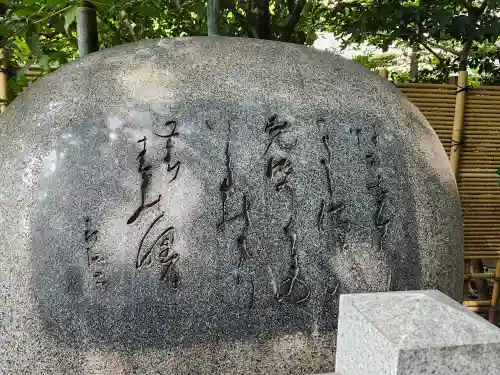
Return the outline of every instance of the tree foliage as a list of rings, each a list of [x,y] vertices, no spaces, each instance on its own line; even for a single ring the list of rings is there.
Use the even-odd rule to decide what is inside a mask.
[[[353,61],[357,62],[361,64],[366,68],[370,70],[386,69],[395,64],[396,63],[397,55],[396,53],[387,53],[380,55],[376,55],[372,53],[368,54],[364,54],[353,57]]]
[[[82,1],[77,0],[0,0],[0,48],[10,50],[10,62],[17,78],[11,82],[18,86],[27,84],[24,73],[31,64],[37,64],[45,70],[51,70],[77,57],[76,12]],[[101,49],[129,42],[152,38],[207,35],[206,0],[92,0],[97,10],[99,39]],[[316,38],[316,31],[326,29],[331,7],[326,0],[220,0],[221,14],[220,34],[230,36],[240,36],[278,40],[311,45]]]
[[[403,42],[410,46],[416,46],[429,52],[444,66],[452,67],[456,65],[459,70],[465,70],[468,66],[476,68],[479,62],[475,55],[486,45],[496,42],[500,34],[500,0],[483,0],[479,1],[469,0],[416,0],[410,1],[388,0],[345,0],[337,3],[333,13],[333,22],[330,30],[343,39],[345,44],[366,42],[376,45],[385,50],[394,43]]]
[[[485,77],[486,82],[500,82],[500,52],[495,44],[500,34],[500,0],[414,0],[410,1],[384,0],[343,0],[331,2],[327,0],[218,0],[220,8],[220,35],[270,39],[312,45],[316,39],[317,31],[331,31],[346,44],[368,43],[386,50],[392,45],[402,45],[419,50],[420,60],[433,67],[420,69],[420,80],[445,80],[450,73],[469,67]],[[37,64],[45,70],[51,70],[77,57],[77,44],[75,20],[77,7],[81,5],[82,0],[0,0],[0,48],[9,50],[12,69],[17,74],[11,82],[16,90],[26,84],[25,72],[31,64]],[[106,48],[124,43],[147,39],[166,37],[207,35],[207,0],[92,0],[97,10],[100,47]],[[373,56],[363,63],[370,65]]]

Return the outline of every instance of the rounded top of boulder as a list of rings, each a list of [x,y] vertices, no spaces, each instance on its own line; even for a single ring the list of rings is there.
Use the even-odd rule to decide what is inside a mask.
[[[3,178],[0,184],[0,315],[9,317],[0,347],[0,370],[12,373],[68,373],[91,374],[167,371],[178,374],[201,373],[266,373],[284,374],[332,371],[339,294],[344,293],[437,288],[456,299],[462,298],[462,219],[457,187],[444,150],[431,126],[394,86],[355,63],[335,55],[292,44],[238,38],[202,37],[144,41],[104,50],[71,63],[42,78],[20,95],[0,118],[3,135],[0,144]]]

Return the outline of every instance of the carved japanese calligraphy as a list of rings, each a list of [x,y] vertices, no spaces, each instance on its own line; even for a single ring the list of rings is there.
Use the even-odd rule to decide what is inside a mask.
[[[330,167],[332,152],[329,142],[329,135],[325,134],[322,138],[322,143],[328,157],[320,160],[320,161],[324,168],[327,181],[327,185],[329,198],[328,199],[330,203],[326,204],[325,199],[321,199],[317,220],[317,228],[320,233],[324,231],[324,223],[325,217],[332,217],[335,230],[338,232],[338,239],[342,248],[346,247],[346,235],[350,228],[350,221],[347,219],[342,219],[341,214],[345,208],[344,202],[333,203],[333,184]]]
[[[320,206],[317,219],[317,227],[319,232],[321,232],[324,230],[323,221],[324,223],[325,211],[325,201],[322,199],[320,203]]]
[[[372,124],[372,133],[371,140],[374,146],[375,144],[375,147],[378,143],[378,133],[377,128],[375,124]]]
[[[177,136],[180,134],[176,130],[177,126],[177,122],[172,120],[173,121],[167,121],[165,125],[168,126],[173,125],[171,132],[169,134],[163,135],[156,133],[154,134],[162,138],[167,138],[166,148],[167,152],[166,157],[165,155],[164,161],[167,165],[167,170],[169,173],[175,170],[175,174],[168,183],[170,183],[177,179],[181,163],[180,161],[175,162],[172,166],[172,162],[173,142],[172,138]]]
[[[327,159],[321,159],[321,164],[324,166],[327,178],[328,187],[328,191],[331,199],[333,192],[333,185],[332,181],[330,168],[331,156],[331,148],[329,144],[329,136],[330,135],[326,134],[322,137],[322,141],[324,146],[327,153]]]
[[[214,128],[213,124],[208,120],[205,120],[205,124],[206,126],[209,130],[213,130]]]
[[[169,134],[163,135],[159,134],[155,132],[155,135],[162,138],[169,138],[174,137],[179,135],[180,134],[176,131],[177,125],[177,121],[173,120],[169,120],[163,125],[168,127],[171,125],[173,125],[171,132]]]
[[[93,273],[93,277],[95,284],[100,286],[105,287],[109,284],[109,282],[105,275],[102,271],[96,271]]]
[[[88,266],[94,269],[93,276],[94,281],[96,285],[103,287],[107,286],[109,282],[102,270],[105,260],[103,254],[99,251],[95,250],[95,246],[97,242],[98,238],[98,231],[92,228],[92,222],[90,218],[86,218],[85,223],[84,240],[86,245],[87,259]]]
[[[139,206],[136,210],[127,221],[127,224],[131,224],[137,220],[137,219],[144,210],[153,206],[160,202],[161,198],[160,194],[157,199],[149,203],[146,203],[146,197],[152,175],[150,174],[151,165],[146,165],[145,154],[146,156],[146,146],[147,138],[145,137],[137,142],[139,143],[143,143],[143,149],[139,154],[137,158],[139,161],[139,168],[138,170],[141,174],[142,181],[141,186],[141,202]]]
[[[369,167],[375,167],[379,164],[377,156],[372,153],[369,153],[365,155],[366,161]]]
[[[161,212],[159,216],[157,216],[149,226],[140,241],[137,253],[136,262],[136,268],[140,268],[144,265],[151,265],[151,251],[153,246],[149,246],[145,252],[142,252],[144,242],[150,232],[155,226],[164,216],[164,212]],[[158,240],[158,239],[154,241],[156,242]]]
[[[226,174],[219,188],[221,194],[222,206],[222,219],[217,225],[217,230],[224,230],[227,224],[239,218],[244,218],[244,223],[241,232],[236,239],[235,246],[238,253],[238,260],[236,268],[236,285],[240,285],[242,269],[246,261],[252,258],[248,249],[248,245],[247,241],[249,228],[251,224],[249,212],[250,208],[250,203],[245,193],[242,199],[243,202],[241,211],[231,216],[228,216],[227,212],[227,201],[235,192],[235,187],[234,183],[232,165],[230,145],[231,137],[231,125],[228,120],[228,130],[225,151],[225,164]],[[253,300],[255,291],[255,287],[252,279],[251,290],[251,303],[249,308],[253,308]]]
[[[87,260],[88,266],[101,260],[101,256],[98,254],[92,254],[92,249],[97,241],[97,237],[98,231],[91,229],[91,219],[86,217],[85,222],[85,226],[86,226],[84,234],[84,240],[86,244]]]
[[[230,145],[231,125],[228,120],[228,131],[226,143],[225,153],[226,161],[225,165],[226,169],[226,176],[224,177],[219,189],[220,191],[222,203],[222,218],[221,222],[217,226],[217,228],[224,228],[226,221],[226,206],[229,196],[233,194],[235,189],[234,190],[233,173],[231,163]]]
[[[284,231],[290,242],[290,263],[288,272],[288,276],[280,285],[283,292],[281,290],[277,292],[276,299],[279,302],[287,301],[289,302],[302,303],[308,300],[311,293],[310,287],[301,274],[300,269],[299,256],[296,248],[297,234],[294,229],[293,217],[291,217],[287,225],[285,226]]]
[[[338,203],[333,203],[329,205],[326,211],[332,218],[334,224],[334,228],[336,229],[338,237],[339,245],[341,248],[345,248],[347,246],[346,237],[347,233],[350,231],[351,225],[349,219],[342,219],[342,214],[345,210],[346,206],[344,202],[340,202]]]
[[[283,190],[285,188],[291,188],[290,180],[290,176],[293,171],[292,162],[286,158],[280,158],[276,162],[272,156],[268,161],[267,165],[266,176],[271,179],[276,173],[280,175],[275,185],[276,190],[279,191]]]
[[[388,226],[392,218],[384,218],[385,211],[386,207],[387,196],[388,192],[383,190],[379,195],[377,199],[377,208],[374,216],[375,226],[379,232],[379,250],[383,250],[383,243],[388,231]]]
[[[354,133],[356,137],[358,147],[359,145],[360,147],[360,137],[362,130],[361,128],[356,128],[354,129],[350,129],[350,133],[352,134]]]
[[[294,143],[290,144],[291,145],[286,145],[281,142],[278,137],[282,135],[287,130],[291,127],[290,123],[286,121],[278,122],[277,120],[278,116],[275,114],[269,117],[265,126],[264,131],[271,137],[267,145],[265,150],[264,155],[266,155],[274,142],[276,142],[281,148],[285,149],[290,150],[297,146],[298,142],[298,139],[295,139]]]
[[[245,194],[243,198],[242,217],[243,215],[245,222],[242,231],[240,235],[237,239],[237,247],[239,251],[239,258],[237,270],[238,274],[237,275],[237,284],[239,284],[240,280],[239,272],[244,262],[248,259],[250,259],[250,255],[248,251],[247,245],[247,241],[248,231],[251,224],[249,214],[250,205]]]
[[[178,253],[173,250],[174,240],[174,227],[169,227],[159,235],[155,241],[152,246],[159,242],[159,253],[158,257],[161,264],[162,268],[160,279],[162,281],[167,281],[173,286],[171,287],[177,288],[180,282],[180,277],[176,265],[180,257]]]
[[[180,280],[176,265],[179,259],[179,254],[173,250],[175,229],[172,225],[163,230],[152,240],[150,245],[145,245],[146,240],[153,229],[157,226],[164,216],[165,212],[161,212],[151,223],[142,237],[139,244],[137,251],[135,266],[137,269],[145,267],[151,266],[155,248],[158,248],[158,260],[162,267],[160,278],[161,281],[168,281],[174,288],[178,287]]]

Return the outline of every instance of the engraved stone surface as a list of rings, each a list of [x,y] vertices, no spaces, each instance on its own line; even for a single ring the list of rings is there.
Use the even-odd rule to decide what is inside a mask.
[[[479,316],[469,311],[458,303],[440,292],[435,290],[409,292],[367,293],[340,296],[340,306],[336,358],[336,370],[344,374],[355,375],[392,375],[429,374],[450,375],[462,373],[473,374],[500,374],[500,362],[497,356],[491,354],[500,352],[500,329]]]
[[[231,373],[299,374],[333,371],[338,304],[340,293],[437,288],[459,300],[462,294],[462,219],[456,184],[440,141],[424,118],[395,87],[354,63],[337,56],[297,45],[236,38],[184,38],[141,42],[99,52],[69,64],[40,80],[13,102],[0,118],[2,171],[0,204],[0,373],[32,374]]]

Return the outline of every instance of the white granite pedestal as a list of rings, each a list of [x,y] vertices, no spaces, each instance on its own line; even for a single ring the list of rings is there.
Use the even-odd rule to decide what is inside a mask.
[[[341,295],[340,300],[339,325],[336,356],[336,371],[344,375],[426,375],[477,374],[500,375],[500,329],[465,308],[439,291],[419,291],[375,293]]]

